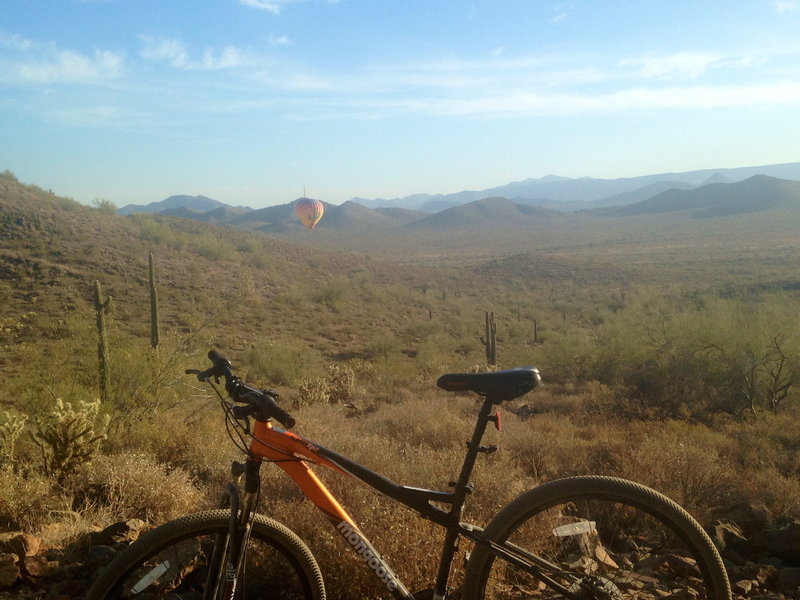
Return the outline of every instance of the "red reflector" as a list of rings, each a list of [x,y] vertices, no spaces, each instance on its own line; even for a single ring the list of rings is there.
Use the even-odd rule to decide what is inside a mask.
[[[501,414],[499,410],[496,410],[495,416],[494,420],[496,429],[497,431],[501,431]]]

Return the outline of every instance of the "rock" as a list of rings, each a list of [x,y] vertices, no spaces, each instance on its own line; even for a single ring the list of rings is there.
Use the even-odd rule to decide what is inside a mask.
[[[137,519],[131,519],[115,523],[107,527],[102,531],[92,534],[91,539],[91,543],[94,547],[98,545],[105,546],[110,546],[116,543],[131,543],[137,539],[141,531],[145,525],[144,521]]]
[[[767,556],[759,560],[758,563],[760,565],[770,566],[775,568],[776,570],[784,568],[791,566],[786,560],[776,557]]]
[[[693,558],[681,556],[674,554],[669,554],[666,557],[669,568],[671,571],[683,577],[696,577],[701,575],[696,562]]]
[[[793,597],[797,597],[800,586],[800,568],[796,567],[790,567],[788,568],[782,569],[778,572],[777,579],[780,591],[792,594]]]
[[[764,504],[743,502],[717,510],[713,515],[716,520],[735,524],[739,527],[743,536],[748,538],[757,532],[774,527],[774,519],[772,514]]]
[[[663,600],[695,600],[699,598],[700,594],[693,588],[688,587],[668,595],[663,598]]]
[[[743,595],[749,595],[753,588],[753,580],[741,580],[731,584],[732,590],[735,594]]]
[[[741,528],[734,523],[726,521],[717,521],[712,526],[709,532],[713,542],[717,547],[723,557],[738,563],[744,562],[743,555],[747,555],[751,549],[748,541],[742,532]]]
[[[778,569],[774,565],[761,563],[748,562],[738,568],[738,572],[739,576],[738,579],[749,579],[754,580],[763,585],[768,581],[773,579],[777,573]]]
[[[0,589],[11,587],[16,582],[20,575],[20,571],[17,565],[18,557],[16,554],[4,553],[0,555]]]
[[[32,579],[34,580],[48,577],[60,564],[55,561],[50,561],[45,557],[40,554],[35,556],[25,556],[20,562],[20,569],[24,578],[28,580]]]
[[[87,561],[89,567],[93,569],[98,569],[103,567],[111,562],[116,554],[116,550],[110,546],[100,545],[101,546],[96,546],[91,549]]]
[[[766,529],[755,534],[751,538],[753,545],[763,549],[773,555],[795,564],[800,564],[800,522],[794,522],[780,529]]]
[[[20,532],[10,537],[6,537],[0,540],[0,552],[13,553],[20,557],[37,555],[41,547],[41,539],[36,536]]]

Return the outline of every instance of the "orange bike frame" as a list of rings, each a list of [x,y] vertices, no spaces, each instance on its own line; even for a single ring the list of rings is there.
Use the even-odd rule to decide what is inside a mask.
[[[482,528],[459,522],[466,497],[472,490],[469,479],[478,454],[495,450],[479,445],[488,423],[497,419],[492,413],[492,401],[485,401],[479,415],[458,480],[452,484],[454,491],[448,492],[403,486],[396,483],[346,457],[286,430],[273,426],[271,422],[255,421],[249,448],[250,460],[260,463],[264,461],[273,462],[295,481],[309,500],[326,515],[340,534],[363,561],[395,596],[407,600],[413,600],[413,596],[403,585],[360,530],[356,523],[311,469],[309,464],[318,464],[354,477],[417,512],[421,517],[434,522],[447,529],[434,590],[434,598],[445,598],[449,574],[459,537],[465,537],[479,544],[487,543],[481,538]],[[450,509],[445,510],[434,504],[449,505]]]

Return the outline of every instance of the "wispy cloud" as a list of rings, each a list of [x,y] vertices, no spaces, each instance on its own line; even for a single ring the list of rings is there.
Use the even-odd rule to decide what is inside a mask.
[[[147,35],[140,35],[139,38],[143,45],[140,54],[144,59],[160,62],[166,62],[176,68],[185,68],[189,62],[188,53],[185,45],[180,40],[164,38],[157,38]]]
[[[42,62],[30,62],[19,66],[19,72],[24,79],[39,83],[84,83],[117,77],[122,73],[124,61],[121,55],[108,51],[95,51],[93,55],[88,56],[72,51],[57,51],[55,55]]]
[[[147,35],[140,35],[139,38],[143,45],[140,54],[145,59],[157,62],[164,62],[175,68],[186,70],[219,70],[246,65],[252,62],[242,51],[235,47],[228,46],[219,51],[205,49],[200,59],[191,59],[187,46],[182,41],[172,38],[158,38]]]
[[[12,83],[31,83],[38,84],[59,83],[90,84],[119,77],[124,71],[125,62],[122,54],[110,51],[98,50],[88,54],[72,50],[58,48],[57,44],[37,42],[15,34],[0,32],[0,48],[9,51],[0,56],[0,79]]]
[[[34,42],[16,34],[8,34],[0,31],[0,46],[17,51],[30,51],[34,46]]]
[[[271,33],[267,36],[267,40],[270,45],[276,47],[283,47],[292,45],[292,41],[288,36],[284,35],[276,35]]]
[[[568,18],[575,7],[574,2],[563,2],[555,5],[552,9],[552,15],[548,22],[552,23],[556,23],[564,21]]]
[[[631,67],[639,69],[640,75],[646,78],[659,79],[677,77],[694,79],[704,74],[708,68],[721,61],[723,57],[712,53],[683,51],[663,56],[648,55],[620,60],[619,66],[625,68]]]
[[[797,10],[800,5],[799,1],[791,0],[778,0],[774,2],[775,10],[780,14],[782,14],[796,10]]]
[[[800,106],[800,84],[789,82],[780,82],[764,86],[746,85],[651,88],[633,88],[605,93],[551,93],[519,92],[500,95],[486,95],[479,97],[424,98],[418,97],[367,100],[353,104],[354,111],[372,118],[403,114],[425,114],[442,117],[526,117],[573,116],[623,113],[628,114],[635,111],[672,110],[705,110],[719,108],[742,108],[788,106]]]
[[[239,0],[240,4],[253,8],[266,11],[276,15],[280,13],[285,5],[291,4],[303,1],[304,0]]]

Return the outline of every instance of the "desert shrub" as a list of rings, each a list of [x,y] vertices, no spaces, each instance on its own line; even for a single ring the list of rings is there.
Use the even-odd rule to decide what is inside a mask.
[[[365,350],[366,352],[373,360],[380,359],[386,360],[397,350],[397,339],[390,333],[384,333],[376,336],[367,343]]]
[[[581,441],[574,436],[575,428],[568,417],[550,414],[541,415],[522,421],[503,411],[503,449],[511,454],[519,468],[530,477],[537,481],[542,481],[579,473],[583,469],[577,464],[582,454]]]
[[[92,207],[99,212],[110,215],[116,215],[118,210],[116,205],[112,202],[106,199],[101,199],[99,198],[92,201]]]
[[[249,379],[253,381],[264,381],[272,385],[295,385],[304,377],[308,377],[309,372],[316,361],[314,354],[304,342],[290,336],[286,336],[272,340],[259,342],[255,344],[242,355],[243,366],[247,369]]]
[[[115,332],[110,342],[113,348],[112,391],[109,405],[114,427],[125,421],[133,422],[151,415],[157,410],[165,410],[187,400],[186,384],[192,381],[185,373],[186,364],[199,365],[205,362],[204,358],[192,359],[191,341],[176,338],[167,333],[161,336],[159,347],[153,350],[145,337],[136,338]]]
[[[184,470],[160,463],[148,455],[137,452],[124,452],[119,454],[100,456],[84,464],[68,481],[69,487],[84,506],[97,510],[100,506],[114,520],[134,517],[153,522],[164,521],[197,510],[202,504],[203,495]]]
[[[738,479],[723,451],[730,442],[725,436],[702,426],[693,426],[684,422],[673,421],[660,424],[643,425],[628,431],[628,452],[621,451],[619,471],[621,475],[648,485],[664,493],[702,519],[708,510],[727,503],[739,483]]]
[[[210,260],[221,260],[229,257],[233,254],[234,248],[232,244],[219,235],[209,234],[191,236],[190,248],[199,255]]]
[[[185,472],[196,482],[224,485],[228,476],[230,462],[238,453],[228,438],[223,419],[223,414],[214,397],[210,395],[204,400],[196,400],[145,415],[135,421],[127,421],[109,435],[106,444],[108,454],[119,454],[132,450],[149,456],[167,468],[177,468]],[[214,495],[218,492],[218,488],[211,490]],[[169,426],[158,426],[165,423]]]
[[[14,173],[10,170],[7,169],[0,173],[0,178],[8,180],[12,182],[18,183],[18,179]]]
[[[183,245],[169,225],[163,222],[156,220],[152,215],[141,213],[136,213],[128,216],[128,218],[138,230],[138,235],[143,241],[147,241],[179,248]]]
[[[311,295],[311,299],[314,303],[322,305],[334,311],[339,310],[345,298],[345,286],[343,282],[332,282],[323,285]]]
[[[100,401],[79,401],[75,403],[69,403],[57,398],[51,411],[36,419],[31,437],[39,449],[42,460],[42,471],[60,483],[80,465],[89,460],[99,451],[100,445],[105,438],[109,421],[107,416],[100,416]]]
[[[54,484],[52,479],[34,471],[24,472],[15,471],[9,464],[1,464],[0,469],[0,529],[8,528],[29,531],[34,530],[47,519],[47,512],[53,501],[52,489]]]
[[[746,501],[763,502],[770,510],[780,523],[790,522],[800,517],[800,481],[795,477],[788,477],[774,468],[770,467],[750,472],[747,482],[739,491]]]

